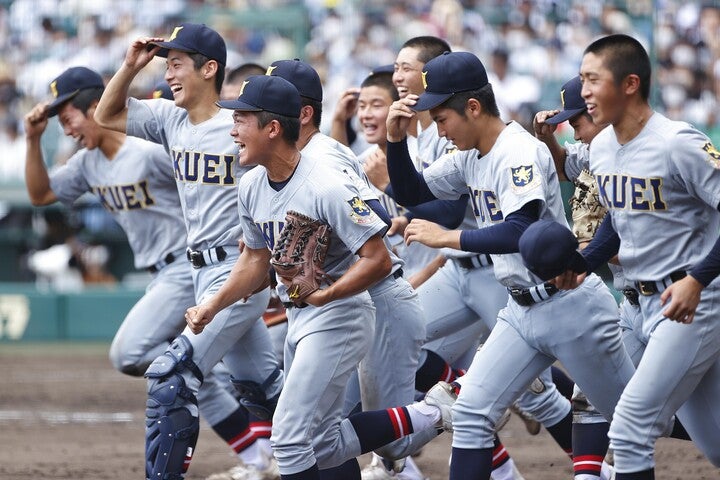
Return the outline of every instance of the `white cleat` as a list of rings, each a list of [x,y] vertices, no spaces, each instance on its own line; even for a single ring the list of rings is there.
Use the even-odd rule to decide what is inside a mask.
[[[441,422],[438,426],[449,432],[453,432],[452,417],[452,407],[457,398],[452,386],[446,382],[440,381],[428,391],[423,401],[425,404],[439,408],[441,415]]]
[[[207,477],[206,480],[280,480],[280,474],[276,460],[273,458],[269,460],[269,464],[265,469],[260,469],[252,465],[239,464],[224,472],[213,474]]]
[[[384,465],[381,457],[373,453],[372,459],[371,463],[365,466],[361,471],[361,476],[362,480],[428,480],[420,471],[411,459],[406,460],[405,467],[401,472],[397,472],[387,469]]]

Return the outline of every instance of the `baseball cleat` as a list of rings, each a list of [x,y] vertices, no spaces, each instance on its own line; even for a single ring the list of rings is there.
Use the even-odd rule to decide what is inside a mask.
[[[518,416],[522,420],[525,425],[527,432],[531,435],[537,435],[540,431],[541,425],[532,415],[525,411],[520,408],[517,402],[514,402],[508,409]]]
[[[400,472],[387,469],[381,457],[373,453],[371,462],[361,470],[361,480],[428,480],[411,461],[408,461],[405,468]]]
[[[508,422],[510,418],[511,414],[509,409],[506,409],[505,411],[496,424],[495,429],[496,433],[500,431],[505,427]]]
[[[276,460],[273,458],[265,469],[260,469],[252,465],[239,464],[224,472],[213,474],[207,477],[206,480],[280,480],[280,475]]]
[[[452,386],[446,382],[440,381],[428,391],[423,401],[427,405],[435,406],[440,409],[441,419],[438,426],[449,432],[453,432],[452,417],[452,407],[455,402],[457,397]]]

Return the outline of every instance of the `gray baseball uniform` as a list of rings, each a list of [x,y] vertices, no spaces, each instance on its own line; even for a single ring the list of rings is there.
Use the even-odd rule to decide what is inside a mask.
[[[237,165],[237,148],[229,134],[233,124],[231,111],[221,110],[210,119],[195,126],[189,119],[187,111],[164,99],[140,100],[129,98],[128,103],[127,133],[161,144],[170,152],[174,174],[187,231],[187,242],[196,268],[192,271],[196,304],[200,304],[215,293],[225,281],[239,255],[237,243],[241,234],[237,209],[237,181],[248,169]],[[269,300],[269,290],[265,289],[244,302],[238,302],[220,312],[201,334],[195,335],[186,327],[183,333],[192,346],[192,358],[202,374],[206,374],[221,358],[235,379],[248,380],[261,384],[275,372],[277,365],[268,333],[261,316]],[[191,391],[196,392],[201,382],[191,371],[183,370],[182,375]],[[265,389],[268,397],[275,396],[282,386],[282,374]]]
[[[638,334],[648,344],[636,372],[618,403],[609,433],[618,472],[631,472],[653,468],[654,441],[666,428],[676,410],[686,429],[698,446],[715,465],[720,465],[720,421],[711,415],[720,395],[720,330],[715,307],[720,299],[720,283],[716,280],[704,289],[692,323],[687,325],[665,319],[659,294],[650,294],[652,285],[660,292],[676,278],[675,273],[687,271],[702,260],[714,243],[720,226],[720,155],[706,136],[684,122],[674,122],[655,112],[640,133],[624,145],[618,143],[613,129],[605,129],[593,141],[590,157],[590,166],[598,182],[601,202],[609,209],[613,226],[620,238],[619,260],[629,281],[643,282],[639,299],[642,322]]]
[[[468,372],[463,379],[463,387],[453,410],[454,435],[453,446],[460,448],[492,448],[494,426],[506,408],[523,393],[535,377],[548,368],[556,358],[560,360],[602,413],[610,417],[622,390],[632,374],[633,367],[623,347],[617,321],[617,307],[613,297],[597,276],[589,277],[582,288],[576,291],[548,294],[541,281],[525,268],[519,253],[492,256],[497,281],[509,288],[527,290],[527,297],[533,298],[530,306],[522,306],[510,297],[506,307],[499,312],[497,322],[483,348],[478,351]],[[478,227],[482,228],[501,221],[530,201],[540,200],[542,217],[566,224],[557,175],[548,149],[516,123],[512,121],[499,135],[492,149],[480,159],[473,155],[450,156],[434,163],[424,171],[425,180],[435,197],[453,199],[469,191],[475,208]]]
[[[360,444],[348,420],[342,420],[342,407],[348,379],[371,345],[375,310],[368,292],[362,293],[328,303],[322,307],[288,308],[288,332],[285,348],[284,362],[286,373],[285,384],[274,415],[271,441],[282,474],[287,475],[306,470],[316,463],[321,468],[332,467],[360,454]],[[283,226],[286,212],[292,210],[325,221],[334,228],[325,262],[325,271],[330,277],[339,278],[356,260],[355,252],[371,237],[382,232],[387,227],[378,216],[363,203],[351,178],[327,166],[324,162],[303,154],[291,180],[278,192],[271,187],[264,168],[258,168],[245,175],[240,182],[239,201],[240,219],[247,247],[255,249],[266,248],[272,250]],[[277,289],[282,301],[289,302],[286,286],[279,284]]]
[[[110,359],[116,369],[127,374],[141,376],[153,360],[164,352],[170,343],[185,327],[184,314],[186,309],[194,304],[193,298],[187,294],[192,288],[191,266],[185,261],[186,236],[179,200],[171,166],[166,151],[156,144],[128,136],[114,158],[110,161],[99,148],[91,150],[81,149],[63,166],[50,174],[50,186],[58,199],[69,207],[85,192],[92,192],[123,228],[133,252],[136,268],[152,268],[154,277],[144,295],[127,314],[113,340],[110,350]],[[238,407],[237,402],[218,378],[210,373],[199,393],[200,409],[205,419],[212,425],[225,418]]]

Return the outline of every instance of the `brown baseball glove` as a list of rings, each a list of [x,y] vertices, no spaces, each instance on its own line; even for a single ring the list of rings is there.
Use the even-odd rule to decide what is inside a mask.
[[[325,223],[294,211],[287,211],[284,226],[272,252],[271,264],[277,275],[288,288],[289,299],[297,305],[302,305],[305,298],[318,289],[322,281],[327,278],[323,268],[324,262],[330,242],[331,227]]]
[[[576,187],[573,195],[569,201],[572,213],[573,225],[573,232],[581,244],[591,240],[608,211],[600,204],[598,187],[594,178],[587,170],[583,170],[574,183]]]

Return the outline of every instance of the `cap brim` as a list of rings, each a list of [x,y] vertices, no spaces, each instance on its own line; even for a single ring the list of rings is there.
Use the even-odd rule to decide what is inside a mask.
[[[424,111],[429,110],[436,107],[440,105],[448,99],[454,94],[452,93],[439,93],[425,92],[419,96],[417,103],[413,106],[411,108],[416,111]]]
[[[76,91],[61,95],[56,98],[53,102],[49,104],[47,112],[49,117],[55,116],[59,113],[59,109],[61,108],[63,104],[75,97],[81,90],[76,90]]]
[[[556,125],[561,123],[572,118],[577,115],[587,110],[585,108],[580,108],[582,109],[564,110],[556,115],[545,120],[545,123],[552,125]]]
[[[263,109],[257,107],[241,101],[237,100],[227,100],[215,102],[220,108],[227,109],[245,111],[262,111]]]
[[[155,46],[162,47],[156,54],[156,56],[167,58],[170,50],[176,50],[189,53],[194,53],[194,51],[186,48],[174,42],[149,42],[148,49],[151,50]]]

